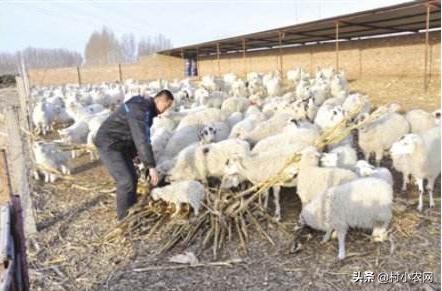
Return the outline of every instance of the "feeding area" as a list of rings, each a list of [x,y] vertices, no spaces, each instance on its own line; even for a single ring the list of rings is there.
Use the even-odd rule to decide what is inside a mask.
[[[0,182],[8,184],[9,191],[20,194],[25,224],[26,234],[27,270],[32,290],[389,290],[439,290],[441,282],[441,139],[440,80],[440,27],[440,1],[409,3],[256,33],[163,51],[132,65],[85,67],[22,71],[21,77],[8,76],[0,93],[0,150]],[[149,130],[150,142],[160,183],[153,186],[139,157],[133,158],[137,179],[137,201],[120,221],[117,216],[117,189],[96,148],[95,139],[102,124],[117,113],[128,112],[127,102],[151,98],[163,90],[169,90],[174,96],[173,106],[154,118]],[[2,256],[6,272],[10,273],[12,258],[6,245],[4,225],[17,223],[5,214],[13,211],[2,207]],[[190,78],[177,68],[184,67],[186,62],[194,66]],[[0,199],[6,188],[0,187]]]
[[[319,69],[313,76],[301,67],[288,72],[285,79],[277,71],[265,74],[250,72],[245,79],[230,73],[221,77],[205,76],[199,81],[190,79],[146,82],[128,80],[123,84],[112,83],[39,87],[32,88],[33,151],[35,159],[34,177],[36,188],[37,221],[45,236],[36,240],[31,252],[30,266],[36,269],[34,283],[43,286],[98,286],[112,280],[125,286],[146,272],[171,275],[185,268],[208,269],[201,272],[227,272],[217,269],[254,267],[253,258],[267,252],[270,267],[283,273],[283,282],[297,286],[351,286],[354,266],[361,264],[367,268],[380,270],[389,266],[403,270],[404,263],[435,271],[439,264],[437,247],[440,234],[440,109],[430,112],[420,109],[403,111],[398,103],[381,106],[370,103],[370,97],[352,90],[343,73],[330,68]],[[153,188],[140,177],[138,202],[121,222],[116,221],[114,187],[105,169],[99,164],[92,140],[101,123],[123,102],[135,95],[152,96],[162,89],[169,89],[175,96],[174,107],[155,118],[151,130],[153,152],[161,178],[160,186]],[[329,280],[313,283],[321,271],[329,275]],[[124,278],[128,267],[135,279]],[[305,256],[309,263],[296,266]],[[183,264],[168,263],[168,259],[177,260]],[[108,273],[118,272],[122,264],[119,276]],[[282,274],[273,274],[276,280]]]

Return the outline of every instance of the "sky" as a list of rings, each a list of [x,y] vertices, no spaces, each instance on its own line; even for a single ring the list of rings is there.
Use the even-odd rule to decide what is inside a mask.
[[[151,1],[145,0],[109,1],[86,1],[82,0],[46,1],[0,0],[0,52],[14,52],[29,46],[41,48],[65,48],[83,53],[86,42],[93,31],[101,30],[103,26],[111,28],[118,37],[125,33],[133,33],[137,39],[161,33],[171,39],[173,46],[177,47],[285,26],[328,17],[407,2],[402,0],[372,0],[368,1],[354,0],[284,0],[280,1],[262,0],[236,0]]]

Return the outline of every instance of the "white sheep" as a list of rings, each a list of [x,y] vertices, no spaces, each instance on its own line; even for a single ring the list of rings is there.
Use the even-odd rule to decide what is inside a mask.
[[[177,131],[185,127],[199,125],[203,125],[211,122],[224,121],[228,116],[229,115],[219,109],[215,108],[208,108],[203,110],[195,112],[190,113],[181,120],[176,129]]]
[[[110,115],[110,111],[106,110],[98,114],[89,120],[88,119],[87,123],[89,130],[87,137],[87,144],[92,147],[96,147],[95,146],[93,141],[101,125]],[[99,158],[96,152],[94,151],[90,151],[90,159],[93,160],[98,160]]]
[[[247,87],[244,81],[243,81],[239,79],[233,82],[231,86],[231,92],[234,97],[244,97],[248,96],[248,92]]]
[[[384,155],[384,151],[390,149],[391,146],[404,135],[408,133],[410,126],[407,120],[400,114],[394,112],[392,113],[387,113],[370,123],[359,128],[358,131],[359,136],[358,141],[360,147],[364,155],[365,160],[369,160],[371,153],[375,153],[376,164],[379,165]],[[363,120],[368,116],[367,112],[359,115],[359,120]]]
[[[234,125],[243,120],[244,116],[241,112],[232,112],[234,113],[230,114],[226,121],[230,128],[230,129],[233,128]]]
[[[308,147],[301,151],[301,158],[299,164],[297,187],[297,193],[303,205],[305,205],[312,200],[315,196],[331,187],[345,183],[358,178],[358,177],[353,171],[341,168],[333,167],[320,167],[318,166],[320,154],[314,147]]]
[[[360,113],[369,113],[371,109],[371,105],[368,99],[368,95],[363,95],[359,93],[355,93],[347,96],[345,100],[342,105],[343,108],[345,112],[350,112],[354,111],[359,108],[360,108],[359,114]]]
[[[436,126],[438,121],[433,114],[424,110],[419,109],[415,109],[410,111],[405,114],[405,118],[406,118],[410,125],[410,132],[413,133],[417,133],[422,131],[427,130]]]
[[[59,135],[61,140],[65,143],[72,145],[77,144],[86,144],[89,131],[89,129],[88,125],[86,121],[79,121],[67,128],[58,130]],[[72,158],[76,158],[78,153],[76,150],[72,150]]]
[[[32,113],[32,118],[34,125],[37,129],[37,133],[40,134],[46,135],[46,133],[52,129],[54,118],[54,114],[52,106],[48,104],[43,100],[44,101],[41,101],[36,104]]]
[[[318,195],[309,203],[304,206],[300,215],[300,221],[301,225],[307,225],[318,230],[325,231],[323,242],[328,241],[333,231],[336,231],[339,245],[338,258],[345,259],[345,240],[346,234],[349,228],[360,228],[373,230],[372,234],[374,241],[380,241],[384,240],[387,233],[387,229],[392,217],[392,208],[393,190],[391,185],[382,179],[374,178],[362,178],[328,189]]]
[[[357,154],[355,149],[348,145],[339,146],[334,148],[327,153],[323,153],[320,160],[321,166],[328,167],[338,167],[342,168],[351,169],[356,165],[357,161]]]
[[[207,125],[202,128],[199,133],[199,140],[204,143],[219,142],[228,138],[230,133],[230,127],[224,122],[215,122]]]
[[[39,171],[44,175],[44,182],[46,183],[55,182],[59,175],[55,172],[61,172],[62,174],[69,175],[70,173],[69,159],[65,153],[61,151],[55,143],[45,143],[41,141],[38,141],[33,143],[32,147],[36,165],[42,168],[34,171],[34,178],[39,181]]]
[[[246,135],[239,137],[247,141],[253,146],[259,141],[267,137],[277,134],[287,123],[293,116],[292,114],[286,113],[275,114],[275,115],[269,119],[259,123],[252,131],[244,133]]]
[[[220,142],[202,145],[200,144],[194,144],[187,147],[180,152],[176,158],[176,162],[168,174],[171,181],[175,181],[192,179],[201,181],[206,183],[208,177],[222,178],[225,173],[225,165],[227,160],[234,155],[244,156],[250,154],[250,148],[247,142],[236,139],[229,139]]]
[[[433,190],[435,181],[441,172],[441,140],[440,127],[438,126],[431,129],[421,132],[418,134],[410,134],[406,135],[400,140],[393,144],[390,150],[393,162],[393,166],[404,174],[404,182],[409,173],[416,179],[419,190],[419,202],[417,208],[419,212],[423,210],[424,179],[428,179],[427,188],[429,193],[430,203],[429,201],[430,207],[434,207],[435,203],[433,197]]]
[[[292,118],[287,126],[283,128],[281,133],[276,134],[263,139],[257,142],[252,151],[254,153],[277,150],[281,147],[286,147],[284,146],[290,145],[299,149],[299,150],[307,146],[312,145],[316,141],[319,136],[319,129],[312,127],[310,128],[302,127],[302,124],[293,119]]]
[[[178,214],[181,208],[181,203],[188,203],[193,208],[193,212],[196,217],[199,213],[200,208],[203,200],[205,196],[205,190],[203,185],[197,181],[189,180],[191,181],[183,181],[173,182],[172,184],[159,188],[154,188],[151,192],[152,199],[156,201],[160,199],[166,202],[175,204],[175,211],[172,217]]]
[[[243,97],[231,97],[226,99],[225,100],[222,104],[221,109],[221,110],[225,112],[229,115],[235,112],[245,112],[249,106],[250,102],[247,98]]]
[[[164,151],[170,139],[173,135],[173,132],[166,128],[158,128],[151,136],[152,152],[153,152],[155,160],[157,161],[161,160],[161,157],[164,153]]]
[[[363,160],[358,160],[354,166],[354,171],[361,177],[372,177],[382,179],[389,183],[389,184],[393,186],[394,185],[394,181],[393,177],[391,173],[387,168],[381,167],[376,167],[368,163],[367,161]]]
[[[200,133],[203,127],[202,125],[196,125],[194,126],[189,126],[178,129],[172,134],[168,140],[166,145],[162,153],[159,158],[160,162],[165,159],[169,159],[174,157],[182,150],[188,146],[199,141],[200,139]]]
[[[230,133],[229,138],[240,138],[246,136],[248,132],[252,131],[258,124],[260,122],[265,120],[266,118],[264,114],[260,112],[259,112],[255,114],[250,114],[245,118],[233,126]]]
[[[344,110],[343,110],[342,106],[338,105],[339,106],[330,105],[325,102],[318,110],[314,120],[314,123],[319,126],[322,130],[328,129],[333,127],[343,120],[345,116]]]
[[[298,150],[296,147],[289,145],[290,146],[281,147],[277,150],[256,153],[252,153],[249,155],[232,155],[226,162],[225,174],[220,187],[225,188],[237,187],[242,182],[247,180],[254,184],[258,184],[265,181],[281,172],[287,164],[287,163]],[[290,166],[283,172],[287,175],[287,180],[279,184],[271,186],[274,198],[275,210],[275,219],[280,221],[281,217],[280,194],[280,186],[293,187],[296,185],[296,166]],[[265,198],[264,206],[267,207],[268,196],[268,192],[264,194]]]

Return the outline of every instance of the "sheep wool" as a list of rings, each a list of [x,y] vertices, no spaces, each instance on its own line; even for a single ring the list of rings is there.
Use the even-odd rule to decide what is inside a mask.
[[[181,208],[181,203],[188,203],[193,208],[193,212],[196,217],[199,213],[200,207],[203,200],[205,196],[205,190],[203,185],[197,181],[190,180],[184,181],[175,182],[167,186],[159,188],[154,188],[151,193],[153,200],[158,200],[160,199],[166,202],[174,204],[176,209],[174,215],[178,214]]]
[[[384,180],[372,177],[359,179],[334,187],[330,188],[317,196],[309,203],[303,207],[300,217],[301,224],[306,224],[315,229],[325,231],[323,242],[328,241],[333,230],[336,231],[339,245],[338,258],[345,259],[345,240],[346,234],[349,228],[373,229],[372,235],[375,241],[380,241],[384,239],[387,229],[392,217],[392,208],[393,190],[391,185]]]

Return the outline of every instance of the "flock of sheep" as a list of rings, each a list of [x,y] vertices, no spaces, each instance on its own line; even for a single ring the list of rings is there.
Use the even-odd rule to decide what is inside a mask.
[[[152,199],[161,199],[176,204],[177,213],[181,203],[189,203],[197,215],[205,194],[204,185],[215,179],[222,188],[240,187],[246,184],[257,184],[279,173],[294,154],[301,152],[300,163],[286,169],[290,179],[272,187],[275,209],[275,219],[281,219],[280,187],[295,187],[302,204],[300,223],[325,232],[324,240],[328,240],[332,232],[336,232],[339,243],[339,258],[345,258],[345,235],[349,227],[372,229],[374,240],[383,240],[392,215],[393,191],[393,180],[390,169],[380,166],[385,154],[391,157],[394,168],[403,174],[402,190],[405,191],[411,175],[419,189],[418,211],[423,211],[423,191],[428,190],[430,207],[434,206],[433,191],[435,180],[440,174],[440,111],[430,112],[418,109],[403,113],[399,104],[390,104],[383,115],[374,121],[362,125],[356,132],[357,140],[351,135],[338,144],[329,144],[325,150],[312,146],[323,131],[334,127],[356,108],[363,108],[351,122],[362,123],[374,109],[366,96],[359,93],[350,93],[344,73],[336,71],[332,68],[318,69],[313,77],[301,68],[288,71],[285,81],[278,72],[263,74],[252,72],[242,79],[232,73],[221,77],[205,76],[198,82],[187,79],[170,82],[162,80],[143,82],[128,80],[123,84],[105,83],[98,85],[70,85],[34,88],[32,92],[34,103],[32,118],[37,134],[45,135],[54,129],[54,123],[63,128],[58,130],[59,140],[35,142],[33,146],[37,168],[35,175],[36,180],[43,174],[45,182],[53,182],[59,174],[46,169],[55,169],[64,174],[70,174],[70,161],[78,156],[77,150],[69,156],[60,149],[60,144],[77,144],[93,146],[92,140],[100,125],[118,105],[135,95],[152,96],[161,89],[169,89],[176,96],[173,108],[155,118],[151,130],[151,138],[158,172],[170,185],[153,189]],[[358,160],[358,149],[363,153],[364,159]],[[92,150],[90,159],[98,159]],[[262,204],[267,207],[267,194]]]

